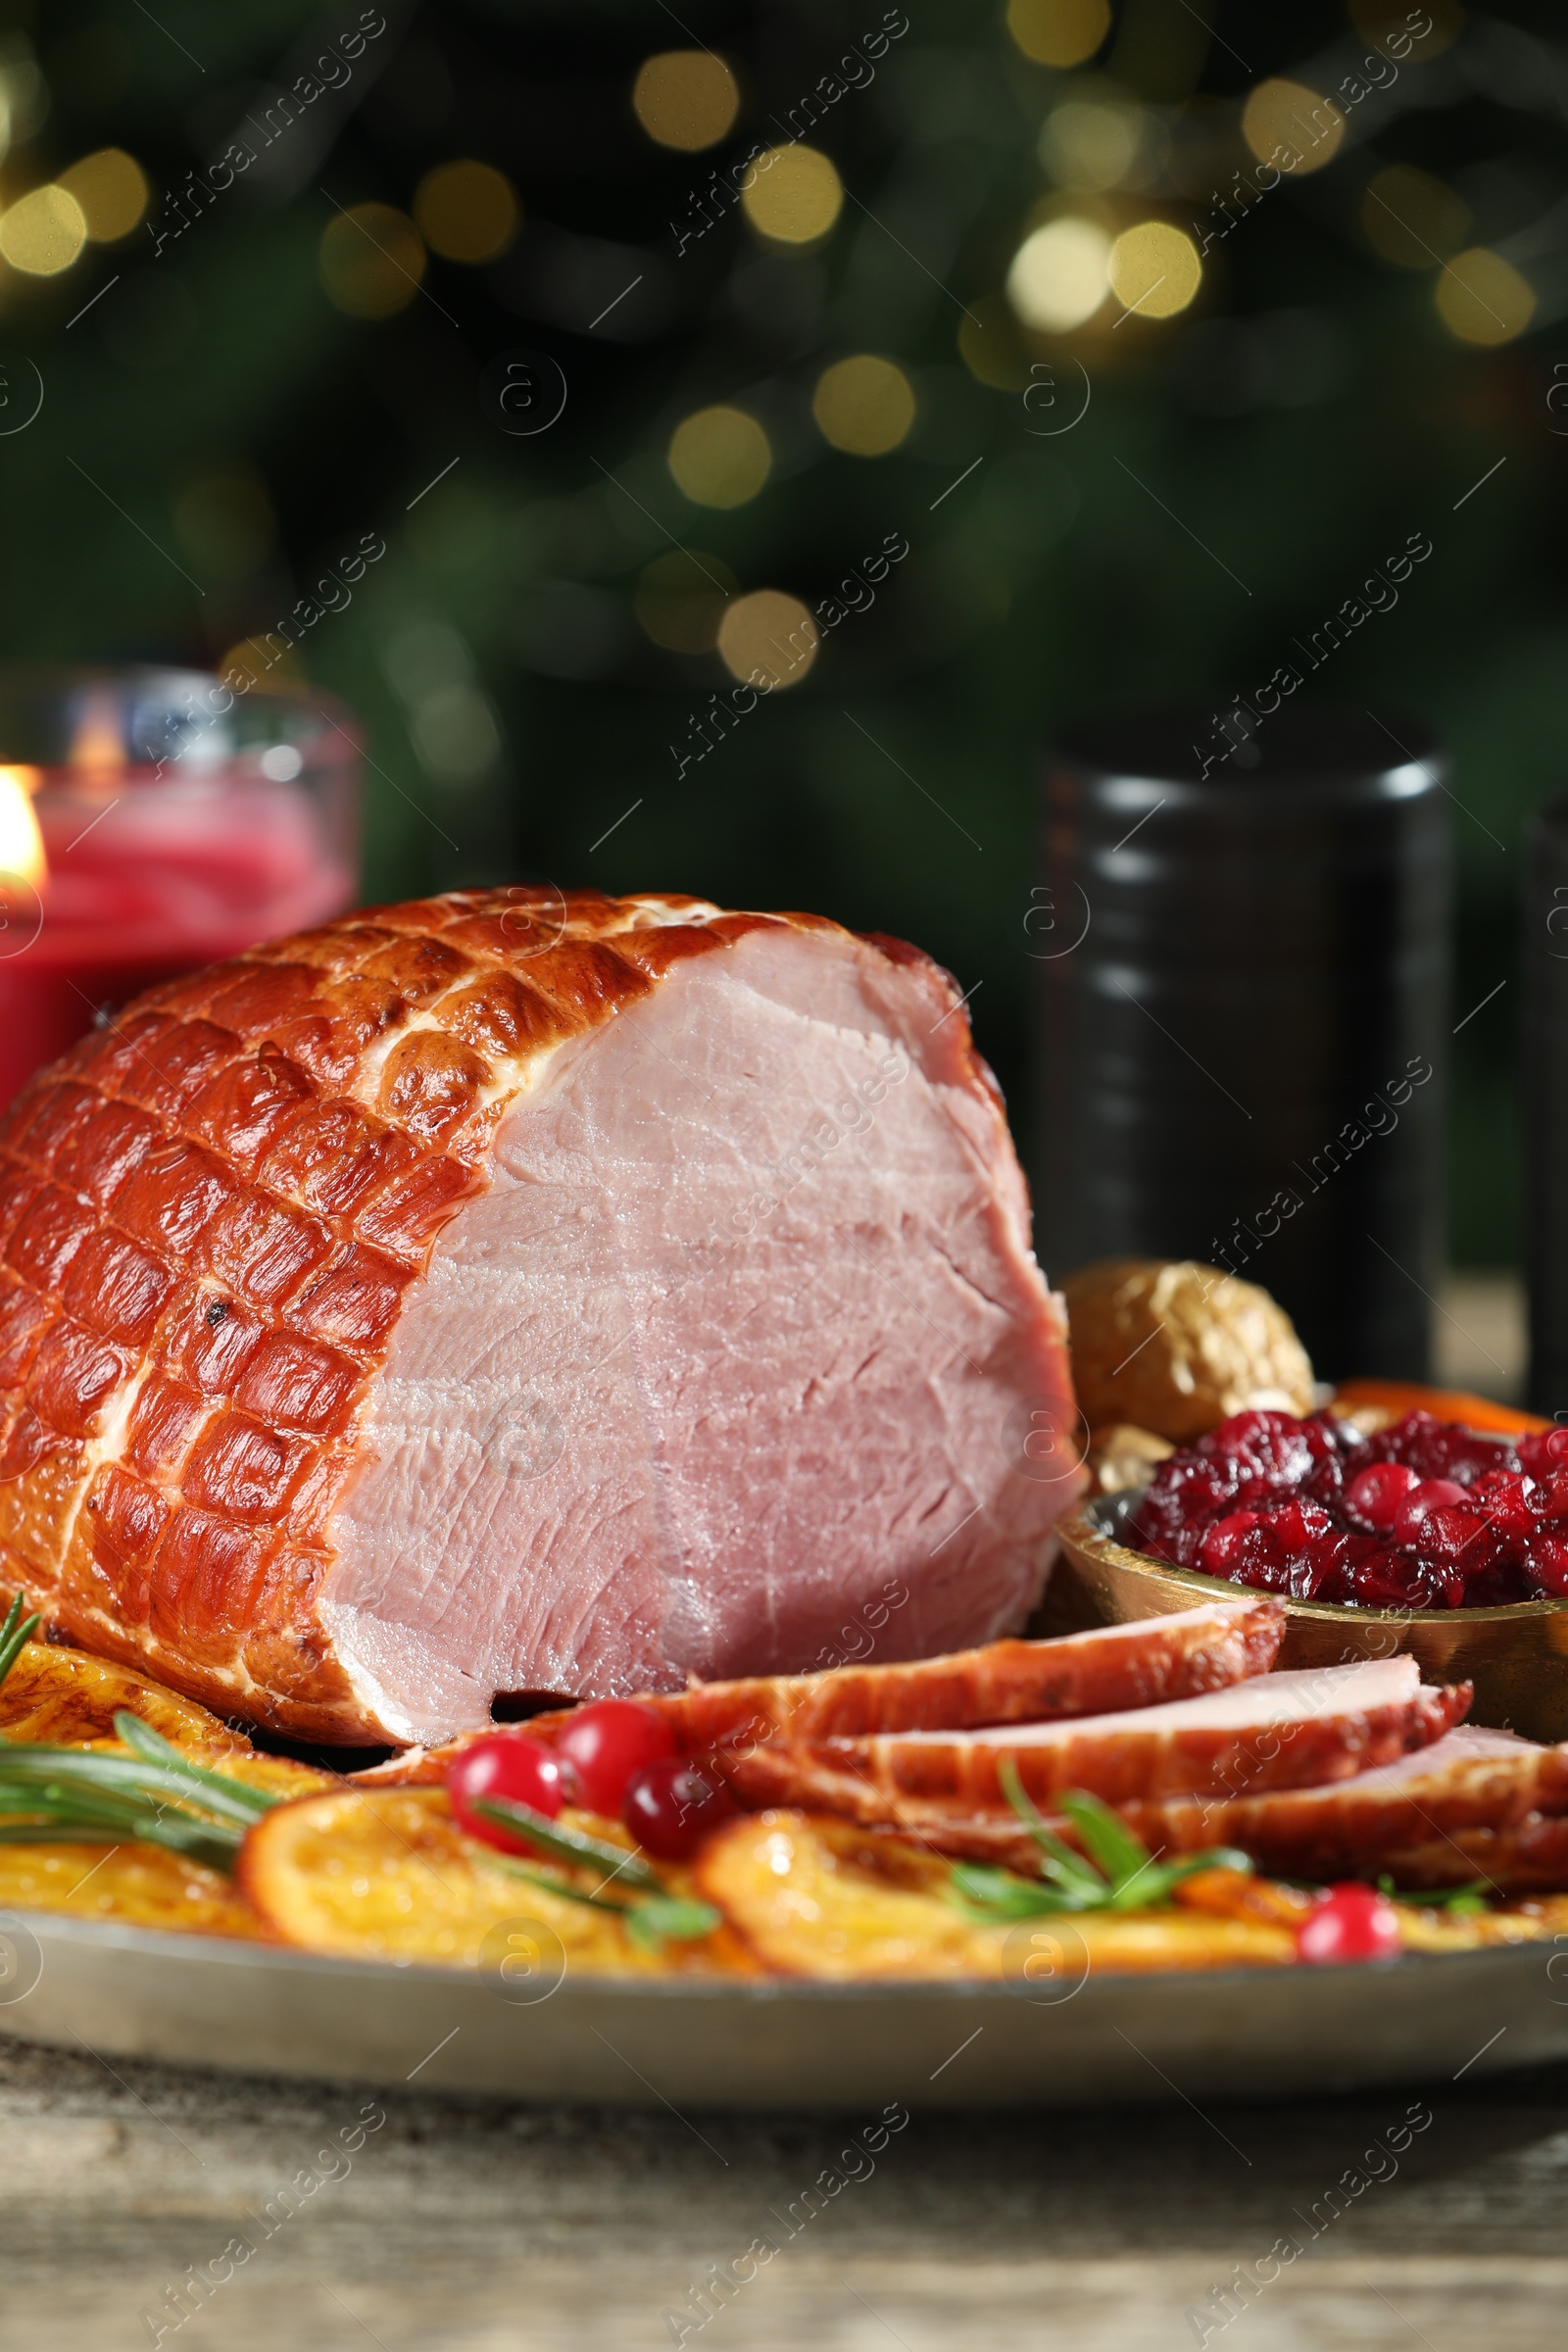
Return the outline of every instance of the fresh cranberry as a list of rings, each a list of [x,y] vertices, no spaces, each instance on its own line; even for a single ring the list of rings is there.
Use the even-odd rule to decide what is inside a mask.
[[[1423,1525],[1429,1514],[1443,1506],[1465,1503],[1468,1498],[1466,1490],[1453,1481],[1431,1477],[1420,1482],[1410,1491],[1396,1512],[1391,1531],[1396,1542],[1413,1547],[1421,1545]]]
[[[1401,1946],[1397,1915],[1390,1901],[1374,1888],[1356,1881],[1333,1885],[1297,1931],[1298,1959],[1308,1964],[1340,1964],[1385,1960],[1398,1956]]]
[[[452,1810],[461,1828],[476,1838],[509,1852],[535,1854],[537,1850],[525,1838],[471,1809],[478,1798],[503,1799],[525,1804],[554,1819],[574,1793],[569,1769],[552,1748],[525,1735],[502,1733],[473,1741],[449,1767],[446,1784]]]
[[[558,1748],[574,1770],[583,1805],[611,1818],[619,1815],[623,1792],[630,1775],[643,1765],[674,1755],[677,1741],[669,1725],[657,1711],[635,1700],[610,1699],[589,1703],[572,1714],[559,1736]]]
[[[1524,1574],[1533,1592],[1542,1597],[1568,1597],[1568,1538],[1543,1534],[1531,1543],[1524,1556]]]
[[[625,1786],[621,1807],[622,1822],[641,1846],[660,1859],[671,1861],[687,1859],[710,1832],[737,1811],[734,1802],[718,1775],[687,1759],[671,1756],[648,1763],[632,1774]]]
[[[1420,1484],[1417,1473],[1404,1464],[1386,1462],[1371,1465],[1358,1472],[1346,1491],[1346,1498],[1351,1512],[1371,1530],[1382,1531],[1391,1528],[1401,1505]]]

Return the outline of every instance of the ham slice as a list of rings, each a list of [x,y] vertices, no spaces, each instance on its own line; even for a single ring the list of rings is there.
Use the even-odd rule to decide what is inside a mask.
[[[843,1668],[807,1675],[693,1684],[682,1693],[639,1695],[672,1725],[682,1753],[703,1756],[721,1749],[732,1759],[760,1741],[840,1739],[866,1734],[1084,1716],[1219,1690],[1269,1668],[1283,1639],[1287,1612],[1279,1598],[1258,1594],[1154,1618],[1035,1642],[1010,1641],[910,1664]],[[466,1739],[373,1767],[377,1778],[402,1784],[438,1782]],[[526,1726],[528,1736],[550,1741],[570,1717],[563,1712],[535,1715]]]
[[[889,1796],[951,1804],[968,1811],[1006,1807],[998,1767],[1010,1757],[1026,1793],[1044,1807],[1071,1788],[1086,1790],[1115,1804],[1190,1791],[1234,1798],[1253,1789],[1298,1788],[1351,1776],[1429,1744],[1462,1718],[1470,1702],[1470,1686],[1424,1690],[1414,1658],[1403,1656],[1333,1668],[1266,1674],[1203,1695],[1076,1720],[796,1743],[793,1752],[808,1764],[860,1779]],[[744,1754],[725,1767],[735,1788],[757,1802]]]
[[[1053,1521],[1082,1485],[1062,1317],[1030,1251],[1027,1199],[994,1082],[974,1052],[956,986],[919,952],[805,915],[731,914],[693,899],[479,890],[358,914],[153,991],[29,1084],[0,1126],[0,1569],[70,1639],[142,1668],[224,1714],[327,1741],[440,1740],[487,1724],[495,1693],[678,1690],[689,1678],[786,1674],[854,1654],[915,1658],[1016,1631],[1040,1592]]]
[[[1244,1849],[1263,1871],[1319,1881],[1389,1874],[1408,1887],[1454,1886],[1481,1877],[1506,1892],[1560,1886],[1568,1876],[1568,1744],[1541,1747],[1507,1733],[1465,1725],[1391,1764],[1319,1787],[1231,1798],[1186,1795],[1122,1803],[1117,1810],[1155,1854],[1173,1855],[1226,1843]],[[954,1803],[888,1795],[853,1774],[832,1771],[799,1747],[760,1748],[748,1762],[747,1802],[804,1806],[914,1838],[938,1853],[998,1863],[1035,1875],[1039,1851],[1010,1811],[969,1811]],[[1078,1840],[1070,1821],[1047,1814],[1052,1827],[1070,1843]]]

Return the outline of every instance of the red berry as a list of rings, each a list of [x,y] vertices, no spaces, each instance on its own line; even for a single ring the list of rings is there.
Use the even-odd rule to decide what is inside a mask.
[[[1333,1885],[1297,1932],[1298,1958],[1309,1964],[1337,1964],[1382,1960],[1396,1957],[1401,1949],[1397,1916],[1391,1902],[1374,1888],[1357,1881]]]
[[[1524,1470],[1536,1480],[1546,1481],[1556,1472],[1568,1470],[1568,1428],[1557,1427],[1546,1431],[1532,1432],[1516,1440],[1516,1451]]]
[[[1568,1541],[1559,1536],[1544,1535],[1537,1538],[1529,1546],[1524,1557],[1525,1574],[1534,1593],[1541,1597],[1568,1597]]]
[[[1414,1547],[1421,1545],[1423,1525],[1429,1514],[1443,1506],[1467,1503],[1467,1490],[1450,1480],[1432,1477],[1417,1484],[1398,1506],[1392,1524],[1392,1535],[1398,1544]]]
[[[468,1835],[509,1852],[534,1854],[537,1850],[526,1839],[472,1810],[476,1798],[497,1798],[522,1803],[554,1819],[573,1794],[569,1772],[554,1749],[525,1735],[502,1733],[476,1740],[452,1762],[447,1774],[447,1792],[458,1823]]]
[[[1420,1483],[1417,1473],[1404,1464],[1388,1462],[1374,1464],[1360,1471],[1346,1489],[1346,1499],[1353,1513],[1371,1530],[1382,1531],[1391,1527],[1402,1503],[1416,1490]]]
[[[665,1861],[686,1860],[713,1829],[736,1812],[734,1801],[717,1774],[686,1759],[672,1756],[643,1765],[626,1782],[620,1815],[627,1830],[649,1853]]]
[[[1556,1472],[1538,1486],[1531,1499],[1534,1511],[1543,1519],[1553,1520],[1568,1517],[1568,1474]]]
[[[628,1779],[639,1767],[675,1754],[676,1739],[666,1720],[655,1710],[635,1700],[610,1699],[588,1704],[573,1712],[559,1737],[559,1750],[574,1770],[583,1805],[606,1816],[617,1817]]]

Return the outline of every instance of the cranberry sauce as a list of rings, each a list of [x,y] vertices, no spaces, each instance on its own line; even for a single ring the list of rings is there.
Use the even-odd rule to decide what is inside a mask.
[[[1398,1609],[1478,1607],[1568,1594],[1568,1428],[1537,1432],[1514,1439],[1469,1432],[1417,1410],[1370,1438],[1325,1411],[1302,1421],[1276,1410],[1240,1412],[1161,1463],[1127,1529],[1128,1542],[1156,1557],[1211,1576],[1296,1597]]]

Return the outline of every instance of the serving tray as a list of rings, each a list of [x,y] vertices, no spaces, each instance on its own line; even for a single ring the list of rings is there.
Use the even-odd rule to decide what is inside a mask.
[[[1006,2108],[1249,2099],[1451,2079],[1568,2057],[1568,1950],[1542,1943],[1352,1967],[1079,1977],[1049,1984],[858,1984],[535,1978],[341,1962],[266,1946],[32,1914],[0,1915],[0,2033],[97,2055],[481,2097],[715,2110],[807,2111],[874,2106]]]

